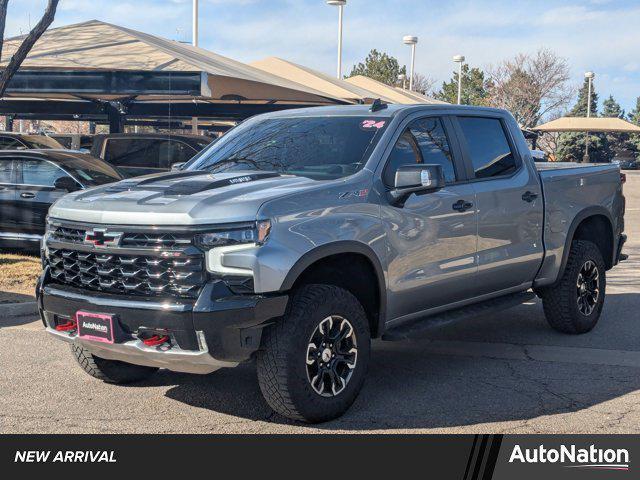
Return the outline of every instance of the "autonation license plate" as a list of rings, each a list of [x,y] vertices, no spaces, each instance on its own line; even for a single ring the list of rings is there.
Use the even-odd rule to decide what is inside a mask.
[[[93,313],[89,312],[79,311],[76,314],[76,318],[79,338],[106,343],[114,343],[113,334],[113,316],[111,315]]]

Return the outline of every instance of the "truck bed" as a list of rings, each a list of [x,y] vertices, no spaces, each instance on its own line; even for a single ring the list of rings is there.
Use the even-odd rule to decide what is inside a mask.
[[[535,164],[541,180],[545,205],[545,223],[543,233],[545,252],[545,259],[536,280],[538,284],[552,284],[561,268],[562,260],[566,245],[567,236],[572,234],[572,225],[585,212],[607,215],[612,219],[623,218],[624,202],[621,192],[620,171],[616,165],[608,164],[589,164],[550,162]],[[620,229],[619,224],[613,227]]]
[[[609,163],[586,163],[564,162],[536,162],[535,165],[538,171],[550,171],[573,169],[582,169],[596,167],[608,167],[613,169],[617,169],[617,166]]]

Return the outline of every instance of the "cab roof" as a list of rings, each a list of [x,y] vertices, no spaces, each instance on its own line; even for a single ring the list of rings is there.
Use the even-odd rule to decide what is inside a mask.
[[[411,105],[401,104],[388,104],[383,108],[371,110],[372,105],[368,104],[364,105],[346,105],[324,106],[285,110],[258,115],[262,118],[310,117],[327,116],[374,116],[380,118],[390,118],[402,113],[417,111],[445,111],[449,114],[479,113],[480,112],[506,114],[505,110],[493,108],[461,105],[445,104],[415,104]]]

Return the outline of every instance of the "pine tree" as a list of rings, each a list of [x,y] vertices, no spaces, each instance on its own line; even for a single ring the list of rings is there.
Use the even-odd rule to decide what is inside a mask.
[[[636,105],[635,109],[630,112],[629,112],[628,116],[629,120],[630,121],[635,124],[640,126],[640,97],[638,97],[636,101]]]
[[[629,152],[635,151],[636,147],[631,141],[629,133],[607,133],[605,136],[612,152],[613,156],[629,156]],[[627,116],[625,112],[611,94],[603,103],[603,107],[602,116],[609,118],[619,118],[623,119]]]
[[[400,67],[398,60],[394,57],[390,56],[384,52],[380,52],[372,48],[365,61],[354,65],[348,77],[362,75],[392,86],[396,84],[398,80],[398,75],[402,74],[406,75],[406,66]]]
[[[576,105],[571,110],[568,116],[579,117],[587,117],[587,112],[588,104],[587,100],[588,96],[588,79],[585,79],[583,85],[578,93],[578,99]],[[592,88],[591,95],[591,103],[590,116],[595,117],[597,116],[598,95],[595,90],[595,88]]]
[[[560,135],[558,143],[558,149],[557,154],[560,161],[582,161],[585,153],[586,133],[582,132],[568,132]],[[589,154],[590,162],[610,162],[615,154],[612,150],[608,141],[606,135],[589,133]],[[588,79],[586,79],[578,94],[577,102],[567,116],[586,117],[588,106]],[[598,116],[597,108],[598,100],[598,95],[595,91],[592,87],[591,100],[590,116],[594,117]]]
[[[489,90],[491,85],[484,72],[477,67],[471,68],[466,63],[462,67],[462,80],[463,78],[461,97],[461,104],[468,105],[482,106],[487,104],[489,94]],[[435,94],[435,98],[453,104],[457,103],[458,85],[458,72],[454,72],[451,80],[447,82],[443,82],[441,90]]]
[[[640,97],[637,97],[635,109],[631,111],[628,115],[628,120],[636,125],[640,126]],[[630,137],[630,143],[635,152],[640,152],[640,134],[635,134]]]

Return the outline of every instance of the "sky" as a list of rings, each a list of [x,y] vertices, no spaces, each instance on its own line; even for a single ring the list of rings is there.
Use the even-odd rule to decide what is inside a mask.
[[[398,58],[401,64],[410,64],[410,48],[401,42],[404,35],[419,36],[416,57],[416,71],[435,79],[438,85],[450,78],[454,68],[452,55],[463,54],[471,66],[487,67],[519,53],[532,53],[543,46],[566,58],[571,68],[572,82],[576,87],[581,85],[586,70],[596,72],[595,85],[601,101],[612,94],[627,111],[634,108],[640,89],[640,0],[377,0],[348,0],[344,11],[343,70],[345,74],[373,48],[386,52]],[[249,62],[269,56],[278,56],[330,74],[336,72],[338,9],[321,0],[200,0],[200,46],[240,61]],[[96,19],[180,41],[191,41],[191,0],[61,0],[53,27]],[[47,0],[10,0],[5,37],[26,32],[40,18]]]

